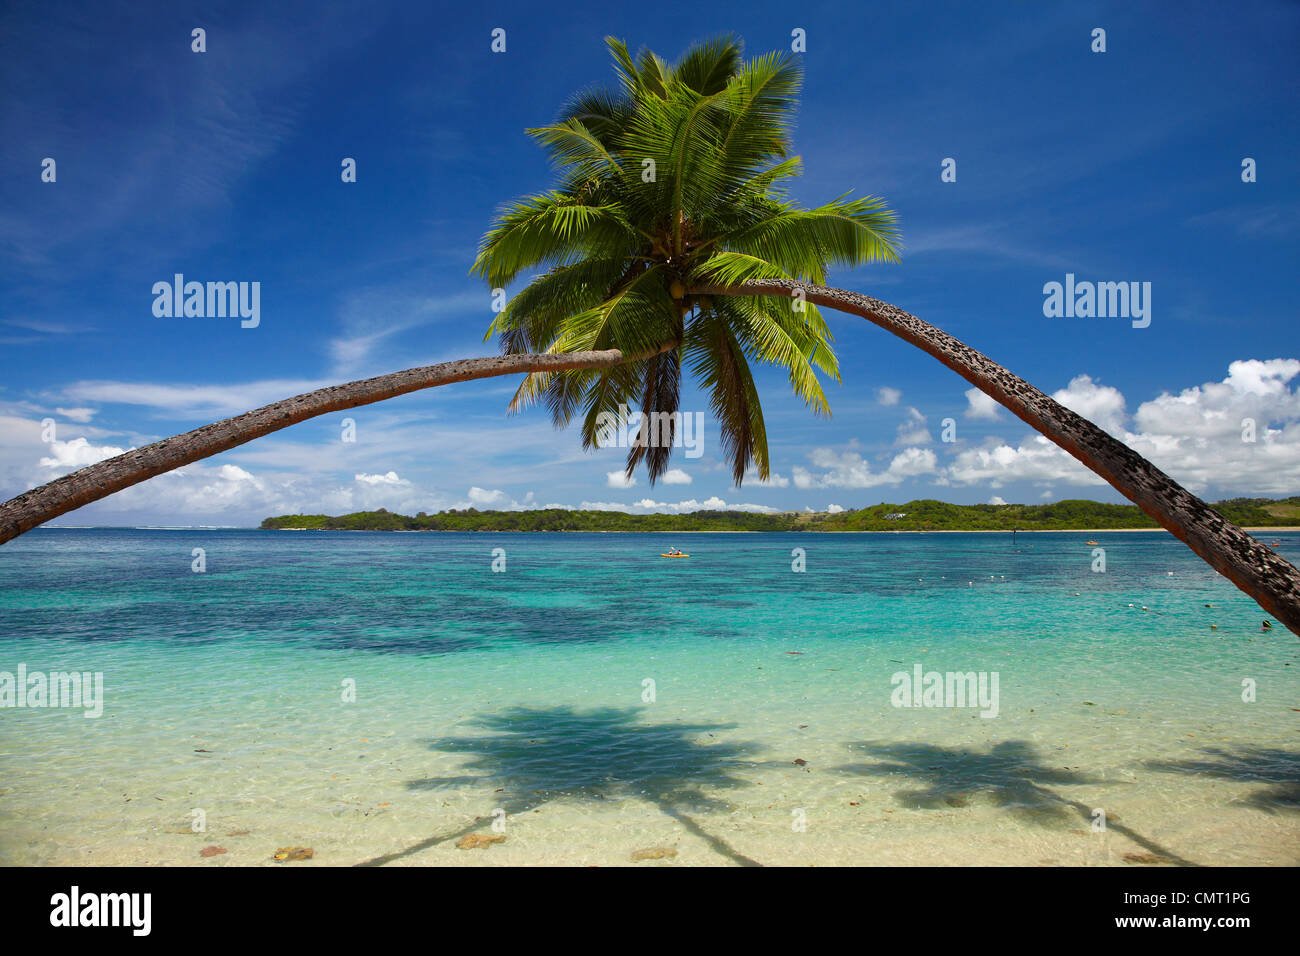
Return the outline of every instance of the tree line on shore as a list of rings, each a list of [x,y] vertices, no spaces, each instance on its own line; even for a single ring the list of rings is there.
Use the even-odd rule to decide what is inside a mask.
[[[1136,506],[1072,499],[1039,505],[995,504],[960,505],[929,499],[899,504],[883,503],[866,508],[835,512],[789,512],[769,513],[705,510],[682,514],[631,514],[619,511],[552,509],[513,511],[458,509],[408,516],[381,509],[342,515],[285,515],[265,518],[260,527],[272,530],[453,531],[523,532],[542,531],[617,531],[642,532],[725,531],[781,532],[786,531],[878,531],[1019,530],[1157,528],[1156,523]],[[1241,526],[1300,526],[1300,496],[1285,499],[1239,498],[1217,502],[1213,507],[1226,518]]]

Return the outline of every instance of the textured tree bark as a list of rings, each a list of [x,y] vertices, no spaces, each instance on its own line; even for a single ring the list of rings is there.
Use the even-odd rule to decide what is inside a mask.
[[[732,286],[696,286],[691,294],[722,295],[773,295],[789,298],[799,289],[809,302],[861,316],[933,356],[1098,474],[1296,634],[1300,634],[1300,571],[1171,479],[1135,451],[977,351],[944,332],[895,306],[862,294],[789,280],[753,280]]]
[[[414,391],[467,380],[527,372],[609,367],[629,360],[619,349],[565,354],[520,354],[462,360],[412,369],[309,392],[130,451],[78,470],[0,504],[0,544],[53,518],[158,475],[227,450],[302,421],[328,413],[374,403]],[[675,347],[676,343],[667,343],[661,350]]]

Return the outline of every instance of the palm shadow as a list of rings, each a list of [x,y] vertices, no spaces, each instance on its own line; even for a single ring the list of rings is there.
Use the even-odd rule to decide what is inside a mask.
[[[1241,746],[1232,751],[1219,748],[1200,748],[1208,759],[1172,761],[1151,761],[1144,764],[1147,768],[1162,772],[1203,775],[1218,779],[1265,784],[1240,802],[1272,814],[1279,812],[1300,812],[1300,752],[1271,748]]]
[[[1052,787],[1102,784],[1107,781],[1064,768],[1045,765],[1032,743],[1015,740],[996,743],[987,751],[944,747],[930,744],[858,742],[848,744],[849,748],[872,758],[878,762],[839,767],[841,771],[879,777],[902,776],[924,785],[919,789],[897,790],[894,798],[905,808],[923,810],[967,807],[977,800],[985,800],[1026,822],[1055,827],[1076,819],[1092,824],[1092,807],[1056,792]],[[1106,828],[1123,834],[1165,862],[1187,866],[1197,865],[1119,822],[1107,820]]]
[[[746,866],[760,865],[702,827],[691,813],[732,810],[730,805],[711,793],[749,786],[735,771],[758,765],[747,757],[755,745],[735,742],[699,743],[700,738],[736,725],[676,723],[653,724],[640,721],[642,710],[611,708],[580,711],[570,707],[538,709],[516,707],[499,713],[480,715],[467,723],[479,733],[420,741],[431,750],[464,755],[466,773],[456,776],[423,778],[407,782],[408,789],[430,792],[471,786],[493,792],[496,804],[510,815],[523,813],[560,798],[593,801],[629,799],[648,800],[731,861]],[[482,829],[478,819],[458,831],[433,836],[414,845],[362,862],[362,866],[382,865]]]

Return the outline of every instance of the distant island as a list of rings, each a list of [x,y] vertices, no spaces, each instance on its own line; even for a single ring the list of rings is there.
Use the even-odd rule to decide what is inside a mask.
[[[1158,525],[1137,507],[1076,499],[1038,505],[1006,504],[959,505],[929,499],[834,512],[796,512],[760,513],[729,511],[700,511],[684,514],[632,514],[615,511],[549,509],[510,511],[451,510],[407,516],[382,509],[342,515],[287,515],[265,518],[260,528],[274,530],[553,532],[692,532],[1007,531],[1156,529]],[[1258,528],[1300,527],[1300,496],[1283,499],[1239,498],[1214,503],[1216,511],[1240,526]]]

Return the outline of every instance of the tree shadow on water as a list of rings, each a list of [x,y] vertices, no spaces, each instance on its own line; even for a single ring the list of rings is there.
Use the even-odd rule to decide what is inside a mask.
[[[747,757],[754,745],[734,742],[700,743],[706,735],[735,728],[732,724],[642,723],[639,709],[608,708],[580,711],[570,707],[544,708],[515,708],[474,718],[467,724],[481,733],[420,741],[434,751],[464,755],[466,774],[408,781],[408,789],[430,791],[470,786],[491,792],[508,815],[523,813],[558,799],[589,801],[636,799],[649,801],[734,863],[751,866],[759,865],[701,826],[691,813],[731,810],[730,805],[705,791],[730,790],[749,785],[735,771],[758,765]],[[361,866],[382,865],[482,829],[478,820],[455,832],[436,835],[407,848],[365,861]]]
[[[1199,775],[1240,782],[1267,784],[1239,802],[1269,813],[1286,812],[1300,812],[1300,752],[1269,748],[1243,746],[1231,751],[1220,748],[1201,748],[1207,759],[1171,761],[1149,761],[1143,765],[1154,771]]]
[[[1060,826],[1078,818],[1091,825],[1093,807],[1056,792],[1052,787],[1102,784],[1107,782],[1070,769],[1045,765],[1033,744],[1026,741],[1009,740],[997,743],[986,751],[944,747],[932,744],[859,742],[849,744],[850,749],[875,759],[875,763],[839,767],[841,771],[879,777],[901,776],[923,785],[922,789],[899,790],[893,796],[903,807],[920,810],[962,808],[983,799],[1023,821],[1049,827]],[[1187,866],[1197,865],[1121,823],[1108,818],[1106,828],[1126,836],[1165,862]]]

